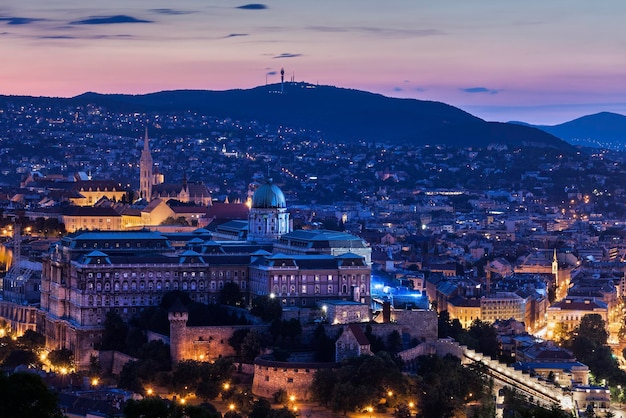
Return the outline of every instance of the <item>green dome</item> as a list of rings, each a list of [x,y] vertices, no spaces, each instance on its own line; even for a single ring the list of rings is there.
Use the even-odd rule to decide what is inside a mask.
[[[252,208],[262,208],[266,209],[273,208],[286,208],[286,203],[284,195],[280,188],[274,184],[271,181],[263,185],[256,190],[252,198]]]

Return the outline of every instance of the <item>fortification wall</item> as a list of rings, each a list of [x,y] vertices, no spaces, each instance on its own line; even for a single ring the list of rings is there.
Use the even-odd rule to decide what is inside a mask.
[[[303,363],[281,362],[273,361],[261,358],[257,358],[254,365],[254,374],[252,390],[253,394],[266,398],[270,398],[278,391],[282,389],[286,391],[288,396],[294,396],[296,401],[304,401],[311,400],[310,388],[315,374],[318,370],[338,367],[337,363]]]

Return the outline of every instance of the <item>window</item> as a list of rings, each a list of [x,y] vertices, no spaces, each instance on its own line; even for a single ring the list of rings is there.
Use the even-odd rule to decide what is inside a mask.
[[[328,285],[328,289],[327,290],[329,294],[332,294],[333,292],[333,287],[332,285]]]
[[[307,292],[307,285],[302,285],[301,289],[301,293],[304,294],[308,293]]]

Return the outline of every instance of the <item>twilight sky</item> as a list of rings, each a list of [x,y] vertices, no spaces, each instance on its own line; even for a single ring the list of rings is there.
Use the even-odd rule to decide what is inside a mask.
[[[201,89],[220,90],[251,87],[280,81],[279,69],[284,66],[287,79],[365,90],[394,96],[446,102],[488,120],[521,120],[532,123],[555,124],[602,110],[626,114],[626,0],[527,0],[523,1],[477,0],[269,0],[259,4],[227,0],[3,0],[0,6],[0,94],[70,97],[88,91],[104,93],[143,93],[175,89]]]

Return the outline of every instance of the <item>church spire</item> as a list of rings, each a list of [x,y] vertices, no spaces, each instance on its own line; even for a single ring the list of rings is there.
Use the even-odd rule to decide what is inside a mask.
[[[151,152],[150,151],[149,142],[148,131],[148,127],[146,124],[145,129],[145,133],[143,151]]]
[[[149,145],[148,128],[146,124],[145,131],[144,144],[140,159],[140,197],[150,202],[152,195],[152,186],[154,185],[153,162]]]

